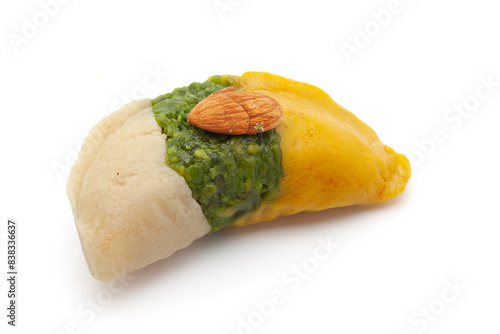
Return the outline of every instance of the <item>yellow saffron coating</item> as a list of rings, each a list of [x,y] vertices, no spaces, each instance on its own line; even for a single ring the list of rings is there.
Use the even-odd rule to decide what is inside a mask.
[[[285,174],[280,183],[279,195],[271,201],[263,202],[257,210],[247,214],[234,222],[232,226],[243,226],[259,222],[272,220],[280,216],[289,215],[303,211],[316,211],[342,206],[372,204],[385,201],[398,195],[403,191],[410,177],[411,171],[408,159],[382,143],[374,131],[354,115],[334,102],[324,91],[312,85],[264,72],[247,72],[240,76],[232,76],[236,87],[265,94],[278,101],[282,107],[284,115],[283,122],[277,129],[281,136],[282,166]]]

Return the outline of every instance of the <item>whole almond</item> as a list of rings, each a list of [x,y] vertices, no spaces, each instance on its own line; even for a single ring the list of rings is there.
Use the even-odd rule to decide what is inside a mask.
[[[210,132],[232,135],[254,134],[266,131],[276,127],[281,123],[283,116],[283,112],[279,103],[269,96],[255,92],[237,91],[235,87],[230,87],[212,94],[197,104],[191,111],[188,117],[187,122],[195,126]]]

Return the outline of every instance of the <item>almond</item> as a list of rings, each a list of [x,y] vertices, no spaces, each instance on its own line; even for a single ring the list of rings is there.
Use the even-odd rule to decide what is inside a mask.
[[[212,94],[197,104],[191,111],[188,117],[187,122],[195,126],[210,132],[232,135],[254,134],[266,131],[276,127],[281,123],[283,116],[283,112],[279,103],[269,96],[255,92],[237,91],[235,87],[230,87]]]

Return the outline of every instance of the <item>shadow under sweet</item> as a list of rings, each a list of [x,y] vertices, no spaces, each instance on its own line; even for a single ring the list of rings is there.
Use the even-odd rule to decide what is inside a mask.
[[[349,225],[363,225],[372,223],[370,216],[381,211],[387,210],[404,203],[405,193],[386,202],[375,205],[362,205],[337,208],[314,212],[303,212],[288,216],[281,217],[269,222],[264,222],[243,227],[230,227],[200,238],[187,247],[178,251],[167,259],[158,261],[132,273],[136,277],[131,283],[130,289],[146,284],[153,284],[158,280],[167,280],[169,276],[184,270],[193,271],[193,260],[207,254],[217,254],[220,248],[232,247],[247,238],[261,238],[260,234],[282,234],[308,232],[312,229],[325,229],[325,235],[332,233],[329,226],[342,227]],[[209,271],[202,274],[209,275]]]

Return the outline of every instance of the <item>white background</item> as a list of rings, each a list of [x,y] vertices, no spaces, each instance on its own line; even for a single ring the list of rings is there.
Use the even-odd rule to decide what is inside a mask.
[[[392,6],[390,1],[266,1],[262,0],[136,1],[72,1],[46,7],[46,1],[3,1],[0,8],[1,156],[1,268],[6,266],[5,226],[8,217],[18,220],[19,242],[18,328],[6,326],[7,281],[1,278],[1,332],[18,333],[308,333],[498,333],[500,308],[499,169],[500,46],[499,41],[500,22],[495,0],[455,1],[401,0],[390,18],[381,14]],[[143,94],[151,98],[194,81],[202,81],[212,74],[240,74],[249,70],[266,71],[317,85],[376,130],[383,142],[408,156],[414,164],[412,177],[403,196],[379,206],[335,209],[317,213],[304,213],[253,226],[228,229],[203,238],[173,256],[137,272],[125,283],[115,282],[113,287],[92,280],[84,261],[65,190],[66,173],[87,130],[119,105]],[[339,243],[337,251],[315,266],[312,258],[319,239]],[[286,280],[293,265],[306,264],[311,272],[296,285]],[[262,314],[254,303],[269,299],[274,289],[283,292],[283,300]],[[466,103],[471,111],[461,116],[449,108]],[[349,44],[358,49],[348,58],[341,49]],[[496,82],[489,90],[480,79]],[[154,81],[148,76],[151,71],[161,72]],[[363,38],[359,31],[366,28],[371,36]],[[453,294],[450,284],[459,286]]]

